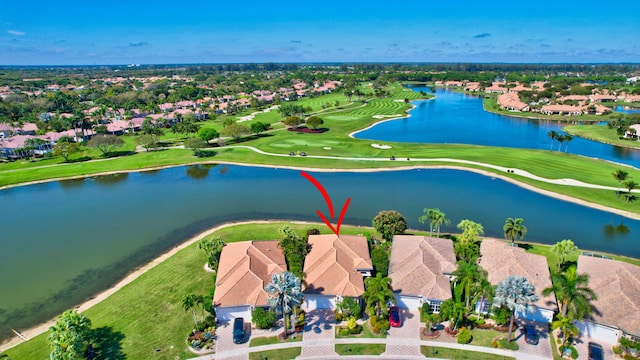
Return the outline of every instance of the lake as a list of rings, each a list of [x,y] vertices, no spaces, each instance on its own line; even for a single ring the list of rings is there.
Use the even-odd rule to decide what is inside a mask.
[[[232,220],[265,219],[289,219],[317,221],[316,208],[328,214],[322,195],[297,171],[278,169],[235,166],[189,166],[161,170],[46,183],[0,190],[0,200],[4,208],[0,223],[2,230],[0,261],[0,280],[3,290],[0,296],[0,324],[3,337],[11,335],[8,326],[21,329],[45,320],[110,286],[131,270],[201,231]],[[581,248],[640,257],[638,242],[640,222],[544,196],[497,179],[463,171],[435,169],[368,173],[312,173],[325,187],[338,208],[350,197],[351,205],[343,223],[369,226],[379,210],[394,209],[404,214],[412,228],[429,228],[417,221],[424,208],[439,207],[451,220],[451,225],[442,231],[453,231],[460,220],[467,218],[483,224],[487,236],[502,237],[502,227],[506,217],[523,217],[529,230],[525,240],[551,244],[563,239],[572,239]]]
[[[550,130],[561,131],[561,124],[555,121],[550,121],[502,116],[484,111],[481,98],[441,89],[437,89],[433,100],[414,102],[415,108],[409,112],[412,117],[383,122],[355,134],[356,138],[369,140],[447,144],[474,144],[478,145],[549,150],[557,151],[560,145],[556,140],[553,144],[547,134]],[[637,167],[640,162],[640,150],[620,147],[575,137],[572,141],[563,143],[560,150],[585,156],[618,162]],[[430,92],[428,87],[413,87],[414,91]],[[571,121],[571,117],[567,117],[567,121]]]

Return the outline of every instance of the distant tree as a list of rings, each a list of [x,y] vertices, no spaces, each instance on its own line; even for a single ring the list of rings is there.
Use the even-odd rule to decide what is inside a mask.
[[[628,191],[626,195],[625,195],[627,203],[632,201],[635,197],[632,192],[634,190],[640,185],[633,180],[628,180],[623,183],[623,185],[627,190]]]
[[[507,306],[512,312],[509,329],[508,342],[511,342],[512,338],[512,333],[515,314],[516,312],[533,311],[533,308],[528,305],[537,301],[540,297],[536,294],[534,285],[527,282],[526,278],[522,276],[517,276],[509,275],[508,277],[497,285],[494,301],[494,306]]]
[[[324,124],[324,122],[320,117],[316,116],[312,116],[308,118],[306,122],[307,126],[312,129],[316,129],[322,125]]]
[[[551,140],[551,143],[550,150],[553,150],[553,146],[554,140],[558,138],[559,134],[557,131],[553,130],[552,130],[548,132],[547,135]]]
[[[223,128],[225,128],[231,125],[236,124],[236,121],[232,118],[228,117],[223,120]]]
[[[420,223],[424,223],[429,220],[430,230],[429,234],[431,238],[434,227],[437,231],[437,237],[439,237],[441,225],[450,225],[450,220],[446,218],[445,213],[438,208],[425,208],[424,213],[419,219]]]
[[[519,236],[522,241],[527,232],[527,228],[522,223],[525,221],[521,218],[515,218],[508,217],[505,221],[503,228],[505,239],[511,240],[512,245]]]
[[[50,359],[71,360],[80,359],[85,357],[85,352],[89,344],[91,333],[91,322],[86,316],[81,314],[74,310],[67,310],[57,318],[56,322],[51,328],[47,340],[51,348]]]
[[[250,129],[248,126],[237,123],[236,123],[229,125],[223,129],[221,133],[223,136],[227,136],[231,137],[235,140],[237,141],[244,136],[250,133]]]
[[[402,214],[394,210],[382,210],[376,215],[372,221],[373,226],[382,236],[385,241],[392,241],[394,235],[399,234],[403,234],[407,227],[407,223],[406,220]]]
[[[295,128],[302,124],[302,120],[300,117],[296,116],[288,116],[283,122],[286,126]]]
[[[573,140],[574,138],[574,136],[570,134],[565,134],[564,137],[565,142],[566,140],[565,152],[569,151],[568,150],[568,148],[569,142]]]
[[[204,141],[208,143],[209,141],[219,137],[220,135],[216,129],[212,128],[202,128],[198,130],[198,137]]]
[[[198,248],[206,254],[207,258],[207,264],[212,271],[217,271],[221,253],[223,249],[226,244],[220,237],[216,236],[210,238],[205,238],[198,242]]]
[[[263,132],[267,130],[270,126],[269,124],[261,122],[257,121],[259,122],[255,122],[250,125],[251,133],[258,135]]]
[[[617,193],[618,197],[621,192],[621,188],[622,184],[628,177],[629,173],[624,170],[618,169],[612,174],[615,180],[617,180],[618,184],[618,189]]]
[[[558,264],[557,271],[560,272],[563,266],[567,261],[567,257],[578,250],[578,247],[574,244],[572,240],[568,239],[565,239],[558,242],[552,246],[552,250],[558,257]]]
[[[202,149],[206,147],[206,142],[199,138],[193,137],[189,137],[191,138],[186,139],[184,143],[185,147],[193,151],[194,155],[196,156],[200,156],[201,154]]]
[[[482,225],[467,219],[463,219],[457,226],[457,228],[463,231],[457,238],[459,242],[466,243],[470,242],[475,243],[480,241],[479,236],[484,234],[484,230]]]
[[[157,135],[153,134],[143,134],[136,137],[136,143],[144,148],[147,152],[158,144],[158,139]]]
[[[556,139],[559,143],[558,151],[562,151],[561,150],[562,143],[566,140],[566,135],[562,134],[561,134],[557,136]]]
[[[100,136],[95,136],[87,142],[87,146],[90,147],[97,148],[101,153],[102,151],[103,156],[107,156],[115,149],[123,145],[124,145],[124,141],[120,137],[113,135],[104,135]]]
[[[54,156],[62,156],[65,162],[68,162],[69,156],[80,151],[80,144],[73,142],[62,142],[58,141],[54,147],[52,152]]]

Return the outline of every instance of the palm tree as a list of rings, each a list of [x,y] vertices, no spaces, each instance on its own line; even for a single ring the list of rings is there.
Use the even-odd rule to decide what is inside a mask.
[[[483,277],[486,279],[487,275],[486,271],[480,267],[474,262],[469,262],[462,260],[457,263],[457,269],[451,274],[456,277],[455,282],[462,286],[465,299],[465,305],[468,309],[470,305],[470,300],[473,295],[471,291],[475,290],[475,285],[479,283]]]
[[[383,277],[382,273],[377,273],[375,277],[366,278],[364,282],[365,286],[365,291],[363,295],[366,305],[368,311],[374,310],[376,316],[386,315],[387,311],[386,304],[390,302],[395,302],[395,298],[391,286],[391,278],[387,277]]]
[[[576,267],[571,265],[564,274],[552,274],[552,286],[543,290],[542,293],[545,297],[553,292],[555,295],[560,307],[560,312],[563,317],[569,317],[575,320],[581,320],[586,317],[590,316],[592,312],[596,311],[591,302],[597,299],[595,292],[588,287],[588,275],[584,274],[577,274]]]
[[[629,180],[625,182],[624,181],[623,185],[628,191],[629,192],[625,195],[626,197],[626,202],[629,202],[634,199],[634,195],[632,193],[633,190],[638,187],[639,184],[632,180]]]
[[[566,135],[562,134],[561,134],[556,137],[556,138],[559,143],[558,151],[562,151],[561,150],[562,143],[566,140]]]
[[[521,241],[527,233],[527,228],[522,223],[525,221],[521,218],[514,219],[508,216],[503,227],[505,239],[511,240],[512,244],[519,236]]]
[[[564,317],[558,313],[557,320],[552,322],[552,330],[560,329],[563,335],[563,340],[562,345],[565,346],[569,338],[578,336],[580,333],[579,329],[575,326],[572,319],[568,317]]]
[[[485,275],[476,283],[474,291],[476,295],[472,300],[474,304],[478,303],[482,304],[481,305],[478,312],[480,316],[484,318],[485,312],[483,312],[486,300],[491,301],[495,294],[495,287],[490,283],[486,277],[486,271],[481,268]]]
[[[508,277],[497,285],[494,301],[494,306],[507,306],[512,312],[509,329],[508,342],[510,342],[512,338],[512,334],[514,319],[516,312],[533,311],[533,308],[529,304],[538,300],[539,298],[535,291],[533,284],[528,283],[525,277],[509,275]]]
[[[551,152],[553,148],[553,144],[554,140],[558,138],[558,132],[554,130],[552,130],[547,133],[548,138],[549,136],[551,140],[551,144],[550,148]]]
[[[90,334],[91,322],[87,317],[74,310],[68,310],[59,316],[54,325],[50,329],[50,333],[47,338],[48,343],[52,349],[50,356],[51,359],[56,359],[67,360],[84,358],[85,352],[87,347]]]
[[[282,310],[284,331],[284,337],[287,338],[287,332],[285,316],[287,312],[291,310],[290,304],[295,306],[301,303],[303,296],[301,289],[301,280],[292,273],[290,272],[282,272],[280,273],[271,275],[270,283],[266,285],[264,289],[269,295],[268,304],[273,307],[281,306]]]
[[[431,208],[424,208],[424,213],[419,219],[420,223],[424,223],[429,220],[430,228],[430,238],[432,235],[433,228],[437,229],[437,237],[439,237],[441,225],[450,225],[450,220],[446,218],[445,214],[438,208],[429,209]]]
[[[197,327],[198,324],[197,317],[195,311],[195,306],[198,302],[198,296],[194,294],[190,294],[185,296],[182,300],[181,304],[184,310],[187,311],[191,310],[194,322]]]
[[[565,152],[569,151],[568,150],[568,146],[569,142],[573,140],[574,138],[574,136],[570,134],[566,134],[564,137],[565,142],[566,140]]]
[[[614,178],[618,181],[618,190],[617,195],[619,195],[621,191],[620,188],[622,186],[622,182],[626,180],[628,177],[628,172],[620,169],[618,169],[612,174]]]

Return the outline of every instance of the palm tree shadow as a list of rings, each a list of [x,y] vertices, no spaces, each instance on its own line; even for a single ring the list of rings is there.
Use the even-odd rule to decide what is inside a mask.
[[[122,341],[126,338],[124,334],[118,331],[114,331],[112,327],[108,326],[93,329],[91,341],[94,351],[93,359],[125,360],[126,356],[122,350]]]

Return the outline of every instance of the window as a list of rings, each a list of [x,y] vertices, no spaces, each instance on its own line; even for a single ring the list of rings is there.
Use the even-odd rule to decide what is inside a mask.
[[[440,311],[440,307],[442,303],[442,301],[432,300],[428,300],[430,307],[431,312],[434,313],[439,313]]]

